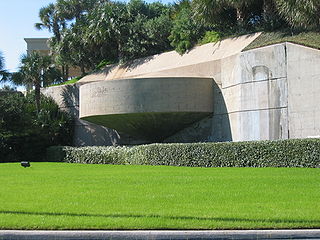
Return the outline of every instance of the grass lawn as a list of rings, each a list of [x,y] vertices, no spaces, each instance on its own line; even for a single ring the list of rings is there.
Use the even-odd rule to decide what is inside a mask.
[[[320,228],[320,169],[286,168],[199,168],[156,166],[133,166],[89,165],[58,163],[32,163],[32,167],[24,169],[17,163],[1,163],[0,168],[0,229],[245,229],[300,228]]]

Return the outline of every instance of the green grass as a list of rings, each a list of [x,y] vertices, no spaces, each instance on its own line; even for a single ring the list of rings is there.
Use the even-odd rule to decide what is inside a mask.
[[[320,228],[320,169],[294,168],[198,168],[155,166],[86,165],[61,163],[32,163],[32,167],[24,169],[17,163],[2,163],[0,167],[0,180],[1,184],[0,199],[0,229],[256,229],[289,228]]]
[[[270,45],[285,42],[290,42],[317,49],[320,49],[320,32],[304,32],[293,34],[291,32],[285,31],[280,31],[276,32],[264,32],[249,45],[244,49],[244,51],[252,49]]]

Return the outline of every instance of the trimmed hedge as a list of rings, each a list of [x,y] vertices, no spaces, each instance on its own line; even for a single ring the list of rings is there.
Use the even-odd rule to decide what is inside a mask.
[[[154,144],[129,147],[53,147],[49,148],[47,152],[48,160],[75,163],[111,164],[154,165],[183,166],[198,167],[307,167],[316,168],[320,167],[320,139],[293,139],[289,140],[267,141],[243,142],[209,143],[165,144]]]

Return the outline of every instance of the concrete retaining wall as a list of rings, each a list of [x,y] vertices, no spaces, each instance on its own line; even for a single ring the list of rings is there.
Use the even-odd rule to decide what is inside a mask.
[[[116,74],[119,78],[132,74],[137,73],[134,77],[152,77],[157,76],[161,77],[168,76],[175,77],[185,75],[185,77],[196,76],[204,76],[213,78],[213,114],[165,139],[164,142],[231,141],[270,140],[293,138],[302,138],[320,135],[320,83],[320,51],[290,43],[283,43],[242,52],[235,52],[217,57],[209,58],[202,62],[198,60],[189,64],[180,64],[180,67],[166,68],[162,66],[151,72],[143,63],[133,70],[124,69]],[[127,141],[121,141],[121,136],[116,132],[101,127],[96,133],[96,138],[101,140],[104,145],[115,144],[123,144]],[[115,72],[111,70],[110,75],[88,77],[82,81],[82,85],[92,81],[112,79],[111,75],[115,77]],[[87,125],[88,132],[83,133],[83,140],[86,134],[91,134],[90,130],[99,127]],[[82,144],[94,145],[94,141],[89,144],[84,139]],[[75,104],[74,109],[78,110],[77,100],[74,100]],[[144,67],[149,70],[143,75]],[[132,145],[139,142],[131,141]],[[55,95],[48,91],[48,95]],[[153,64],[151,59],[148,65]]]

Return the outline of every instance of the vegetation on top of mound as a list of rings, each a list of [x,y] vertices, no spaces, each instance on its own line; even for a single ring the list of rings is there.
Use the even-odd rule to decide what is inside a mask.
[[[61,83],[53,84],[47,87],[58,86],[72,84],[77,82],[83,77],[76,77],[74,78],[73,78],[67,81]]]
[[[123,62],[160,53],[174,49],[182,55],[198,43],[205,43],[232,36],[261,31],[281,31],[286,28],[292,31],[316,31],[320,29],[320,24],[317,17],[320,9],[319,0],[302,1],[290,0],[214,0],[210,1],[204,0],[183,0],[173,4],[163,4],[159,2],[149,3],[139,0],[131,0],[127,2],[91,0],[59,0],[55,3],[45,6],[39,10],[40,22],[35,25],[38,29],[47,29],[52,32],[53,36],[50,40],[50,47],[56,64],[60,65],[65,79],[69,65],[79,67],[83,74],[95,70],[97,65],[103,61],[112,63]],[[300,41],[295,38],[291,41]]]
[[[320,49],[320,32],[312,31],[298,32],[300,33],[293,33],[289,31],[277,31],[273,32],[264,32],[250,44],[242,51],[244,51],[257,48],[266,46],[279,43],[288,42],[299,44],[304,46],[311,47],[316,49]]]

